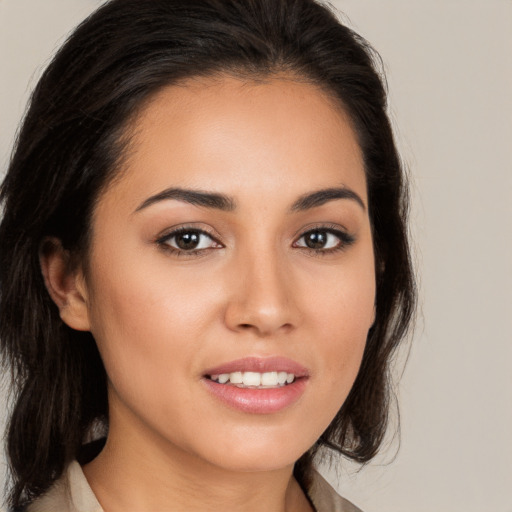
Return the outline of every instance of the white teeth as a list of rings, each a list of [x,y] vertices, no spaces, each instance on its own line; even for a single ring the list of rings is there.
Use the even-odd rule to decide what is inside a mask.
[[[280,385],[282,385],[286,383],[288,374],[285,372],[278,372],[277,377],[279,386]]]
[[[222,374],[218,376],[218,382],[222,384],[223,384],[227,383],[230,379],[230,375],[228,374]]]
[[[261,375],[260,373],[252,372],[244,372],[243,375],[243,382],[244,386],[260,386],[261,384]]]
[[[261,375],[261,385],[268,386],[277,386],[278,382],[278,376],[277,372],[266,372]]]
[[[211,375],[210,378],[215,381],[221,384],[233,384],[242,387],[277,387],[292,383],[295,379],[295,375],[283,371],[278,373],[277,371],[260,373],[256,372],[236,372]]]
[[[242,384],[243,382],[243,377],[242,372],[234,372],[229,374],[229,381],[233,384]]]

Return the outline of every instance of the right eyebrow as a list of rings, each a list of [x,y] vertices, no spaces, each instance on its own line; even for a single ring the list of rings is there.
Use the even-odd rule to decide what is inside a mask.
[[[173,187],[158,193],[148,198],[139,205],[135,211],[138,212],[158,202],[168,200],[176,200],[203,207],[212,209],[216,209],[224,211],[232,211],[237,207],[234,199],[223,194],[200,191],[196,190]]]

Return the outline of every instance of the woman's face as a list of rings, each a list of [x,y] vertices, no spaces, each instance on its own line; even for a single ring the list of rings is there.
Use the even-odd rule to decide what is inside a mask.
[[[317,440],[343,404],[358,372],[367,335],[374,318],[375,283],[373,250],[362,156],[346,115],[328,96],[312,85],[279,78],[259,83],[228,78],[197,80],[162,90],[141,112],[134,124],[132,147],[120,177],[103,192],[94,214],[89,269],[84,290],[87,323],[98,344],[109,378],[110,434],[112,441],[130,442],[130,450],[153,450],[174,457],[206,462],[229,470],[269,470],[290,465]]]

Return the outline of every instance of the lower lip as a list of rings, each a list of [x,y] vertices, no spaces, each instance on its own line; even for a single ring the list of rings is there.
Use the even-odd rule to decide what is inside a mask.
[[[307,378],[299,378],[292,383],[281,387],[275,388],[258,389],[252,388],[241,388],[231,385],[221,384],[205,377],[203,380],[209,391],[227,405],[243,412],[255,414],[270,414],[278,412],[292,405],[301,397],[305,390]]]

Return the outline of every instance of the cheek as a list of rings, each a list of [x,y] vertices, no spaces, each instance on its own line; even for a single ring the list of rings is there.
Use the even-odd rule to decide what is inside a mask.
[[[318,273],[309,272],[309,280],[304,284],[310,293],[303,293],[307,300],[302,307],[309,309],[311,317],[318,319],[317,325],[319,329],[323,329],[328,337],[334,336],[349,341],[354,338],[354,342],[360,338],[360,333],[367,333],[373,322],[376,290],[374,266],[372,254],[368,251],[360,251],[353,254],[347,264],[325,269]]]
[[[369,330],[373,323],[375,299],[375,277],[372,257],[362,254],[356,259],[357,264],[339,268],[328,277],[315,279],[315,285],[308,297],[310,316],[314,325],[316,350],[321,355],[324,364],[322,378],[326,386],[330,387],[333,394],[338,396],[338,402],[343,401],[350,390],[359,370]]]
[[[211,318],[216,302],[214,294],[204,283],[181,279],[179,274],[160,271],[152,264],[145,267],[140,260],[136,271],[120,268],[118,259],[117,271],[97,273],[95,295],[98,299],[93,308],[92,330],[104,363],[110,384],[110,413],[120,421],[133,423],[134,416],[157,431],[167,430],[170,418],[174,418],[177,411],[187,410],[190,415],[200,415],[190,394],[191,377],[196,374],[197,361],[205,346],[200,342],[206,331],[207,318]],[[179,436],[180,429],[175,427],[172,436]]]
[[[129,375],[133,387],[163,384],[189,370],[201,348],[196,342],[205,334],[205,325],[217,311],[218,298],[214,289],[204,280],[187,273],[173,272],[163,256],[159,255],[154,259],[135,258],[131,260],[124,260],[111,255],[112,264],[97,268],[93,285],[94,300],[91,310],[91,330],[96,340],[110,379],[116,385],[120,385]]]

